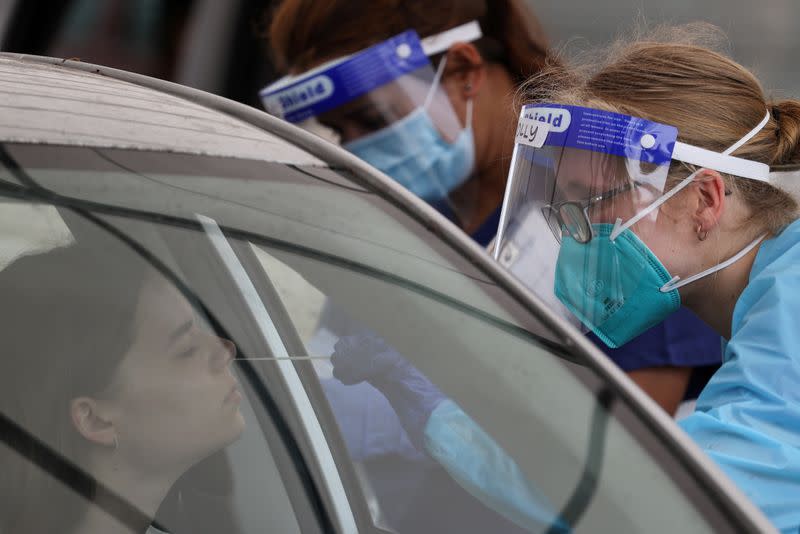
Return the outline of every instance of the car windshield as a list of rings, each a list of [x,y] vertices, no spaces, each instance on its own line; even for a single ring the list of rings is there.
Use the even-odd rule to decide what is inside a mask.
[[[6,470],[0,526],[38,524],[49,517],[59,525],[97,520],[86,479],[156,519],[152,527],[173,532],[285,532],[313,532],[337,525],[342,531],[425,532],[724,532],[738,529],[706,488],[583,358],[487,274],[404,208],[355,179],[346,170],[174,153],[6,143],[0,152],[0,286],[26,302],[35,294],[42,304],[24,314],[2,293],[4,339],[21,340],[5,347],[2,375],[18,384],[3,405],[3,420],[22,437],[0,449],[0,459],[17,470]],[[443,435],[434,433],[429,410],[420,421],[399,409],[408,393],[436,401],[435,415],[444,417]],[[228,360],[241,389],[219,388],[212,368],[225,369]],[[205,342],[208,350],[180,346],[183,328]],[[51,455],[89,476],[71,480]],[[138,500],[145,479],[158,498]],[[56,423],[65,427],[71,446],[50,431]],[[147,354],[176,354],[169,365]],[[42,501],[51,489],[62,501]]]

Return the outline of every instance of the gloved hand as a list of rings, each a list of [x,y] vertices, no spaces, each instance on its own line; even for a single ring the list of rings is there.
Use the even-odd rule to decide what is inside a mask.
[[[366,381],[383,394],[392,406],[409,438],[418,450],[425,452],[424,441],[425,427],[433,410],[446,398],[440,390],[380,337],[371,333],[341,337],[335,345],[331,360],[333,367],[333,376],[346,385],[350,385]]]

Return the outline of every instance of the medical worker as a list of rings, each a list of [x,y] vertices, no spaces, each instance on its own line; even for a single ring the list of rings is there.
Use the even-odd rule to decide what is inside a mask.
[[[268,41],[278,67],[290,74],[265,88],[261,94],[266,108],[275,114],[331,138],[393,178],[458,224],[480,244],[487,246],[496,233],[513,144],[517,112],[512,101],[519,84],[556,60],[548,58],[547,42],[538,20],[521,0],[486,1],[448,0],[431,1],[355,0],[283,0],[272,15]],[[718,337],[688,310],[683,310],[619,348],[609,348],[590,332],[589,337],[671,415],[684,398],[694,398],[721,361]],[[525,283],[534,289],[539,271],[551,269],[556,255],[547,261],[548,242],[531,238],[520,253],[508,246],[499,260]],[[325,322],[335,330],[335,319],[328,312]]]
[[[610,346],[619,346],[686,305],[708,323],[725,342],[724,363],[699,396],[697,410],[680,424],[783,532],[798,532],[800,521],[800,333],[800,223],[797,219],[800,194],[800,101],[769,98],[751,72],[721,54],[691,42],[706,42],[711,29],[699,24],[662,32],[657,39],[618,45],[593,69],[544,73],[520,115],[514,165],[510,171],[508,207],[501,220],[502,244],[520,239],[520,224],[540,216],[547,222],[559,250],[551,291],[583,324]],[[521,476],[511,460],[487,438],[466,441],[448,429],[474,423],[395,351],[378,341],[353,338],[341,341],[334,356],[335,374],[348,383],[365,379],[386,394],[417,444],[459,476],[461,483],[516,519],[543,520],[549,510],[532,485]],[[540,91],[544,80],[551,90]]]

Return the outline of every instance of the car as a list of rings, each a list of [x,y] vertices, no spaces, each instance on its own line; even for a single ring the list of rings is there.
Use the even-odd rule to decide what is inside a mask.
[[[215,334],[236,346],[235,372],[241,385],[240,412],[246,427],[237,441],[191,466],[172,486],[152,519],[154,529],[169,532],[557,532],[554,523],[521,524],[505,507],[461,486],[451,471],[409,441],[385,399],[366,383],[346,385],[332,376],[330,357],[342,336],[365,331],[381,337],[461,408],[548,501],[570,532],[771,532],[770,523],[659,408],[572,326],[549,309],[442,216],[387,177],[335,145],[248,106],[165,81],[78,61],[3,53],[0,64],[0,269],[61,249],[82,250],[82,243],[122,266],[116,286],[125,285],[124,266],[140,262],[161,274],[166,288],[201,311]],[[98,500],[87,488],[98,482],[90,470],[49,445],[10,408],[0,404],[0,456],[30,465],[112,516],[131,504],[124,494]],[[23,295],[45,282],[66,296],[59,306],[78,313],[100,295],[75,295],[77,271],[54,282],[35,279],[35,269],[20,287]],[[0,494],[0,531],[36,497],[20,483]],[[4,317],[27,335],[48,340],[35,318],[26,323],[13,314]],[[7,377],[13,375],[20,348],[6,347],[3,357]],[[59,369],[69,374],[71,352],[59,353]],[[58,503],[45,503],[35,513],[46,518]],[[96,336],[92,327],[73,336]]]

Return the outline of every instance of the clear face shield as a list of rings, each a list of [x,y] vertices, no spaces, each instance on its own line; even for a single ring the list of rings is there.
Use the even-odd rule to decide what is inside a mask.
[[[419,197],[461,222],[468,221],[476,203],[461,191],[456,202],[453,193],[473,175],[475,165],[470,102],[463,123],[457,116],[441,83],[446,57],[434,68],[428,57],[445,51],[455,42],[469,42],[482,37],[477,22],[472,22],[421,41],[412,29],[353,55],[327,63],[300,75],[286,77],[261,90],[261,97],[267,111],[342,145],[346,149],[385,173]]]
[[[675,253],[676,243],[670,238],[668,210],[663,210],[664,203],[690,183],[698,172],[668,173],[673,160],[754,179],[768,179],[768,166],[677,142],[677,128],[622,114],[575,106],[547,104],[522,108],[497,240],[496,258],[503,263],[513,256],[524,260],[509,268],[544,301],[559,303],[554,308],[572,322],[578,321],[612,347],[618,347],[658,323],[681,306],[678,287],[710,273],[706,271],[682,280],[670,274],[659,259]]]

